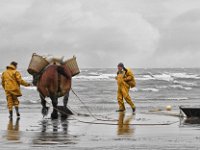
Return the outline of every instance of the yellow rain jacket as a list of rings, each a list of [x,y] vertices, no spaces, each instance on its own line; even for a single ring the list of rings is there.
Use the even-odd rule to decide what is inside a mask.
[[[125,110],[124,102],[123,99],[125,99],[127,103],[132,107],[130,108],[135,108],[135,106],[131,99],[130,95],[129,94],[130,86],[131,88],[130,82],[132,82],[134,78],[132,71],[129,69],[127,69],[127,72],[123,71],[119,72],[118,73],[117,77],[116,77],[118,85],[118,89],[117,96],[119,107],[120,110]],[[135,83],[135,81],[133,82]],[[135,86],[135,84],[133,85]]]
[[[9,65],[11,66],[8,66],[6,71],[4,71],[1,78],[2,78],[2,85],[5,91],[7,96],[8,96],[8,93],[18,97],[22,96],[21,90],[20,89],[20,85],[27,86],[31,85],[30,84],[26,82],[22,79],[21,75],[16,69],[14,65]]]

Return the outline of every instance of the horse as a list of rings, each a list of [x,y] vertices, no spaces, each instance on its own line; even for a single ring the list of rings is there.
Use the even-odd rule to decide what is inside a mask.
[[[67,107],[68,100],[71,87],[72,83],[72,75],[68,67],[65,65],[50,64],[43,70],[38,79],[36,85],[40,96],[42,108],[42,112],[43,116],[46,116],[48,113],[48,107],[46,106],[46,102],[45,98],[49,97],[51,99],[53,107],[53,111],[51,114],[51,118],[53,119],[57,119],[58,117],[58,98],[64,96],[63,101],[63,105],[65,109],[66,107],[67,112],[71,115],[72,113]],[[61,111],[62,117],[66,117],[66,114],[63,114]]]

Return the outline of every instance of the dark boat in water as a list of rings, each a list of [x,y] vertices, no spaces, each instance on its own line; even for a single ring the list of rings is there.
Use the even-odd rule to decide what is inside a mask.
[[[186,107],[180,106],[180,110],[188,117],[186,118],[191,118],[195,117],[196,118],[200,118],[200,107],[192,107],[194,108],[190,107]]]

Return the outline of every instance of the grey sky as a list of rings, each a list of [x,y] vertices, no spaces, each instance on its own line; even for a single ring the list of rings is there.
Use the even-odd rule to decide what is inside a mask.
[[[0,0],[0,35],[1,39],[0,44],[0,66],[1,68],[8,64],[11,60],[15,60],[19,62],[22,67],[27,67],[32,53],[35,52],[42,54],[52,54],[58,56],[62,55],[70,57],[76,54],[80,67],[115,67],[119,61],[123,61],[127,66],[134,67],[200,67],[200,0]]]

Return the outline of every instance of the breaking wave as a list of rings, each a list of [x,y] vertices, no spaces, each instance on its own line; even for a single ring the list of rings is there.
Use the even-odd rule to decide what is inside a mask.
[[[182,81],[178,81],[176,79],[173,83],[177,85],[177,84],[185,86],[196,87],[198,87],[197,83],[193,82]]]
[[[101,74],[93,72],[92,72],[87,75],[79,75],[75,77],[74,78],[74,79],[79,80],[86,80],[90,81],[94,80],[98,81],[99,80],[114,80],[114,79],[116,76],[116,74]]]
[[[159,92],[159,89],[155,88],[143,88],[145,89],[140,89],[140,91],[149,92]]]
[[[142,89],[134,88],[132,89],[131,90],[131,91],[138,92],[159,92],[159,89],[155,88],[142,88],[144,89],[140,88]]]
[[[191,90],[193,88],[191,87],[185,87],[181,85],[170,85],[171,88],[183,90]]]
[[[200,75],[195,74],[179,73],[169,73],[157,74],[153,74],[149,73],[144,75],[142,75],[142,76],[135,79],[139,80],[143,80],[141,81],[149,80],[153,80],[166,81],[171,82],[169,81],[174,81],[176,79],[200,79]]]
[[[161,90],[165,90],[166,89],[170,90],[171,89],[184,90],[192,90],[192,87],[188,86],[184,86],[179,84],[171,84],[173,85],[165,86],[166,85],[157,86],[155,87]]]
[[[171,76],[175,78],[186,79],[200,79],[200,76],[195,74],[179,73],[171,73]]]
[[[155,74],[147,73],[149,74],[137,75],[135,76],[136,80],[141,81],[155,80],[160,81],[172,82],[178,79],[196,79],[194,80],[200,79],[200,77],[199,75],[183,73],[167,73],[159,74]],[[97,72],[89,72],[89,73],[81,75],[81,74],[73,78],[75,79],[92,80],[113,80],[115,78],[116,74],[105,74]]]

